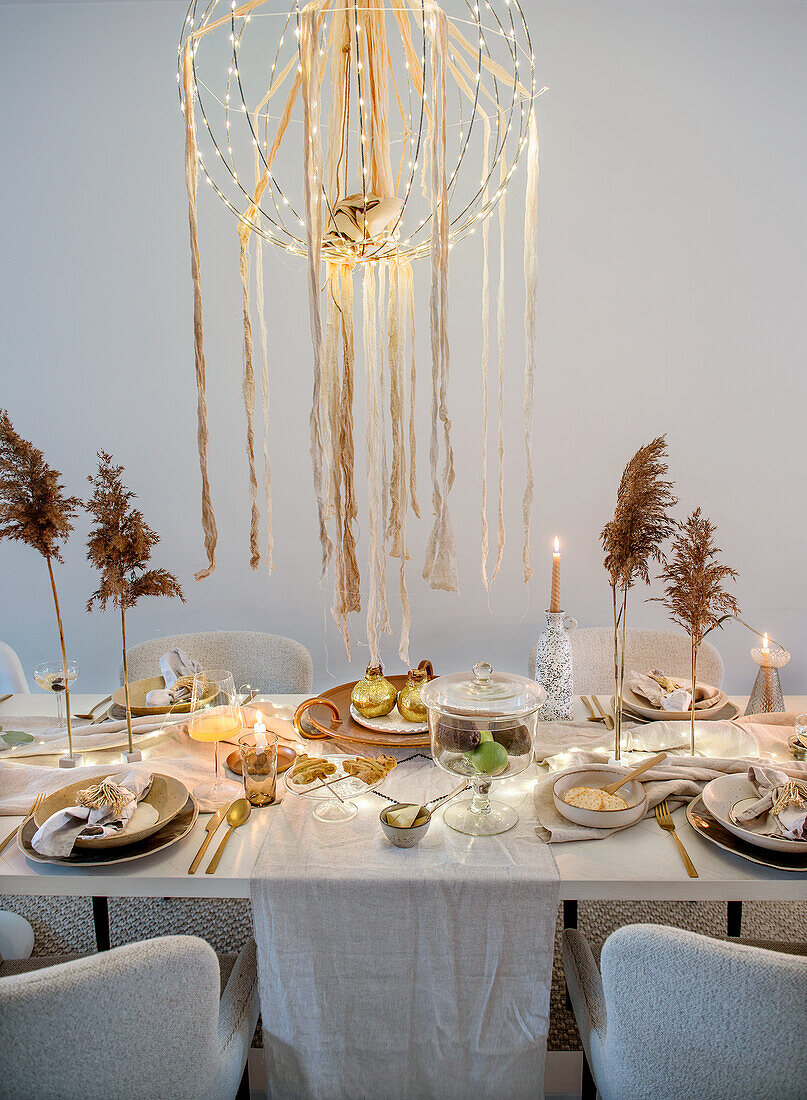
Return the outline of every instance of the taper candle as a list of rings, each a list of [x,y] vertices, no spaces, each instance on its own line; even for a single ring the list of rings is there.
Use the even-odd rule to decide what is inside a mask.
[[[561,608],[560,603],[560,560],[561,558],[559,540],[556,535],[554,543],[551,590],[550,605],[549,609],[550,613],[555,613],[560,612]]]
[[[257,710],[257,718],[252,731],[255,735],[257,752],[261,752],[265,750],[267,742],[266,733],[266,727],[262,719],[262,713]]]

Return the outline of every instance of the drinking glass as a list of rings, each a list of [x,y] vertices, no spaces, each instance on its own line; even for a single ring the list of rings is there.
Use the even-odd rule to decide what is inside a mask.
[[[246,732],[238,740],[241,758],[245,793],[248,800],[252,806],[259,807],[274,804],[276,797],[277,750],[278,742],[277,735],[267,732]]]
[[[67,729],[65,702],[64,703],[65,687],[64,666],[62,660],[59,658],[38,663],[33,668],[33,676],[36,683],[45,690],[55,694],[57,703],[57,728],[62,731]],[[68,684],[72,684],[79,675],[79,663],[73,659],[66,662]]]
[[[239,696],[235,689],[232,673],[223,669],[206,669],[195,676],[193,682],[188,727],[189,737],[201,742],[212,742],[214,746],[214,779],[196,786],[193,793],[197,800],[217,806],[228,804],[242,794],[240,786],[236,783],[222,778],[220,770],[218,746],[220,741],[234,738],[241,732],[242,722]]]
[[[803,746],[807,748],[807,714],[798,714],[795,719],[795,735],[797,739]]]

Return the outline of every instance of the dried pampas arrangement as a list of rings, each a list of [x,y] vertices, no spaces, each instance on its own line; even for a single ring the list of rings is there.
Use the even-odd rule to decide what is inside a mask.
[[[721,551],[714,543],[716,528],[698,507],[680,526],[673,538],[671,555],[659,578],[666,583],[665,594],[659,599],[667,608],[673,621],[685,629],[691,639],[691,663],[692,697],[690,712],[690,751],[695,754],[695,688],[698,650],[705,637],[728,618],[739,616],[740,610],[736,598],[724,588],[725,583],[738,577],[735,570],[720,563],[717,559]]]
[[[73,519],[82,502],[78,498],[66,496],[59,480],[61,475],[45,462],[43,453],[17,433],[6,411],[0,409],[0,537],[24,542],[41,554],[47,564],[59,632],[63,669],[69,753],[73,757],[71,713],[65,637],[53,567],[54,562],[63,563],[61,547],[73,530]]]
[[[675,531],[675,523],[668,513],[678,502],[673,493],[673,482],[664,479],[668,469],[666,436],[660,436],[638,450],[625,467],[618,489],[616,506],[613,518],[603,529],[600,536],[604,552],[604,565],[609,577],[612,593],[615,699],[615,758],[620,759],[627,622],[627,594],[639,579],[649,585],[651,562],[664,563],[663,544]]]
[[[130,754],[133,750],[128,670],[125,613],[144,596],[163,596],[184,598],[181,587],[175,577],[164,569],[147,569],[153,548],[159,541],[159,536],[145,523],[142,513],[131,505],[136,495],[125,487],[122,480],[123,467],[114,465],[110,455],[102,451],[98,455],[98,469],[96,475],[87,479],[94,488],[86,507],[96,522],[88,540],[88,559],[101,575],[101,583],[86,605],[89,612],[97,602],[103,610],[109,601],[120,611],[127,727]]]

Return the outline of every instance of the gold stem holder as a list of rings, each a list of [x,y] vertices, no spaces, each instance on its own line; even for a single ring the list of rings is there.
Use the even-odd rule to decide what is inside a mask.
[[[758,673],[744,715],[768,713],[782,713],[786,710],[780,681],[779,670],[789,662],[791,654],[782,648],[768,649],[761,647],[753,647],[750,655],[759,668]]]

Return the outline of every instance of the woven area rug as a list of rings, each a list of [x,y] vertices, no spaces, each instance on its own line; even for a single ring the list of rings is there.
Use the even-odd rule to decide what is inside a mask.
[[[200,935],[219,953],[235,953],[251,934],[251,909],[249,901],[215,901],[162,899],[109,899],[111,937],[113,946],[161,935],[181,933]],[[586,902],[579,905],[578,926],[589,939],[597,957],[606,937],[619,926],[637,922],[667,924],[723,939],[726,935],[726,905],[721,903],[608,903]],[[35,955],[90,953],[95,949],[91,904],[89,898],[46,898],[0,897],[0,908],[19,912],[32,923],[36,936]],[[743,937],[807,943],[807,903],[772,903],[750,902],[743,905]],[[563,915],[559,912],[557,921],[549,1038],[549,1050],[579,1050],[580,1042],[572,1013],[566,1007],[560,941]]]

